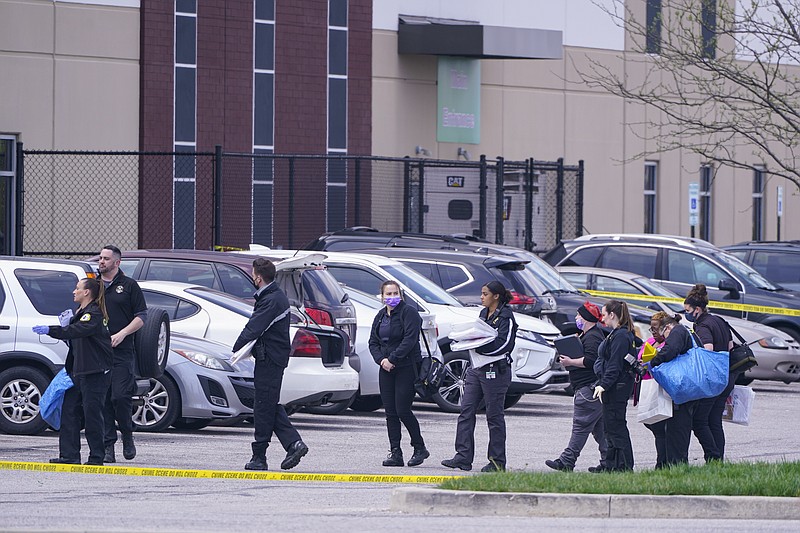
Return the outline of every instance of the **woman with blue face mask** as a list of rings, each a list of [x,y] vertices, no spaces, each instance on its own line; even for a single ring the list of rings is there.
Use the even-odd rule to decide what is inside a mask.
[[[430,456],[423,439],[418,421],[412,411],[412,405],[415,394],[414,385],[422,358],[419,342],[422,321],[418,311],[403,301],[399,285],[396,281],[386,281],[381,286],[380,291],[382,300],[385,305],[377,314],[372,325],[369,342],[370,352],[376,363],[380,365],[379,376],[380,393],[385,412],[390,449],[387,459],[383,461],[383,466],[405,466],[401,446],[401,421],[408,431],[414,451],[408,462],[408,466],[417,466]]]

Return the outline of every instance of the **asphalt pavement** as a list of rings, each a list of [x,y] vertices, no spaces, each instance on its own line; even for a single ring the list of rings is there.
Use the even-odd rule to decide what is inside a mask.
[[[427,516],[390,510],[390,498],[397,483],[358,483],[264,480],[196,479],[162,477],[0,470],[0,530],[123,531],[265,531],[269,530],[336,531],[392,531],[443,530],[484,531],[490,527],[512,527],[520,531],[613,530],[692,531],[800,531],[800,521],[772,520],[693,520],[634,518],[539,518],[500,516]],[[298,413],[291,417],[311,451],[292,472],[335,474],[392,474],[438,476],[456,474],[438,463],[452,456],[456,415],[440,412],[434,405],[418,403],[414,406],[432,457],[419,467],[387,468],[380,466],[388,450],[383,411],[326,416]],[[138,456],[130,463],[123,460],[119,449],[120,466],[241,471],[249,456],[252,428],[211,426],[202,430],[137,433]],[[800,441],[797,437],[796,423],[800,405],[800,384],[754,382],[756,397],[750,426],[725,424],[729,461],[763,461],[800,460]],[[507,412],[509,469],[547,471],[544,461],[558,456],[569,439],[571,423],[571,398],[561,394],[529,395]],[[57,455],[57,433],[47,432],[38,436],[0,435],[0,461],[44,462]],[[637,469],[652,468],[656,460],[650,431],[635,422],[635,408],[628,408]],[[476,433],[476,471],[484,464],[488,437],[484,418],[479,418]],[[599,461],[597,447],[590,441],[578,462],[577,470],[585,470]],[[277,470],[285,452],[276,444],[267,452],[271,470]],[[695,440],[690,449],[691,463],[702,464],[702,451]],[[404,432],[404,448],[407,460],[412,451]]]

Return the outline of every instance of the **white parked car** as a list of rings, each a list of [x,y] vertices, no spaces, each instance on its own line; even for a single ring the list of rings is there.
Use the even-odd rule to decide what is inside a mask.
[[[438,394],[433,398],[444,411],[459,412],[466,372],[470,365],[468,353],[450,351],[450,341],[448,335],[454,324],[472,321],[478,317],[481,307],[466,307],[443,289],[400,262],[386,257],[358,253],[275,250],[252,244],[250,254],[271,258],[303,257],[311,254],[324,255],[324,263],[330,273],[344,286],[357,289],[368,294],[376,294],[382,281],[395,280],[399,282],[408,301],[412,302],[422,311],[434,313],[438,329],[438,341],[448,371]],[[561,332],[550,323],[523,314],[515,313],[515,318],[519,326],[515,350],[512,354],[512,381],[507,398],[506,407],[514,405],[524,393],[567,388],[568,384],[568,374],[559,363],[553,341]]]
[[[292,314],[294,323],[289,330],[293,340],[289,364],[284,374],[280,401],[290,412],[303,407],[351,399],[358,387],[358,373],[350,367],[346,355],[349,339],[339,330],[329,326],[307,325],[306,317],[296,308]],[[173,331],[216,341],[231,347],[247,322],[252,312],[252,304],[228,294],[205,287],[173,282],[153,281],[139,281],[149,307],[160,307],[168,312]]]

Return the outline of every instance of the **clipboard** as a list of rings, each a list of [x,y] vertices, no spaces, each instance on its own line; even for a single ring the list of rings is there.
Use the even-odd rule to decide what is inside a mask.
[[[584,356],[583,346],[579,338],[575,335],[557,337],[554,342],[557,352],[561,355],[574,359],[580,358]]]

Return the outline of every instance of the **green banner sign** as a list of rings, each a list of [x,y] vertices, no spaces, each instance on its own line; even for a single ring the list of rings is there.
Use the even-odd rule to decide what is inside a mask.
[[[440,56],[438,62],[437,141],[470,144],[480,144],[480,60]]]

